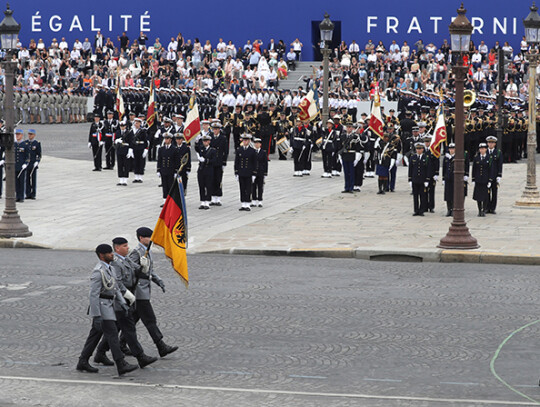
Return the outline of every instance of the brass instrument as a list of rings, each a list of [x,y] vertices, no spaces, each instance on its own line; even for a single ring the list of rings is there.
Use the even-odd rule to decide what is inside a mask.
[[[399,135],[395,135],[395,136],[389,143],[388,148],[385,149],[383,157],[384,158],[389,157],[387,158],[392,158],[391,156],[394,152],[396,149],[397,151],[401,140]]]
[[[473,105],[475,103],[476,99],[476,93],[470,90],[466,89],[465,91],[464,89],[464,107],[469,107]]]

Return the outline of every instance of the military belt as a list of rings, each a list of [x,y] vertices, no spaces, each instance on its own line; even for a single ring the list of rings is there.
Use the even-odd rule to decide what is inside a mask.
[[[101,294],[100,293],[99,298],[105,299],[114,300],[115,297],[113,295]]]
[[[139,278],[141,279],[148,280],[150,279],[149,276],[145,275],[140,275]]]
[[[305,138],[301,138],[295,137],[294,140],[302,141],[306,141],[306,139]]]

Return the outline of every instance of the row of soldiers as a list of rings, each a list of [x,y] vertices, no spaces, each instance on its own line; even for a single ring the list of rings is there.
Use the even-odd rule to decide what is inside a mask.
[[[151,301],[152,283],[156,284],[165,294],[165,284],[155,271],[153,257],[150,250],[152,230],[146,227],[139,227],[136,232],[138,245],[131,251],[127,239],[118,236],[112,240],[112,246],[108,244],[99,244],[95,251],[99,259],[91,274],[88,313],[92,320],[91,328],[80,355],[76,368],[80,372],[97,373],[99,369],[89,364],[89,359],[95,353],[93,362],[108,366],[116,366],[118,374],[122,375],[138,368],[143,368],[157,361],[157,357],[147,355],[137,337],[136,326],[139,320],[143,322],[158,351],[160,357],[164,357],[178,350],[178,346],[170,346],[163,341],[164,336],[157,324],[157,319]],[[126,356],[132,356],[136,358],[138,366],[125,361]],[[110,360],[106,354],[110,349],[114,361]]]
[[[15,121],[25,124],[40,124],[82,123],[86,121],[87,106],[88,98],[81,92],[73,89],[70,93],[66,90],[62,91],[52,88],[43,88],[39,89],[27,88],[15,88],[14,97]],[[1,91],[0,96],[1,117],[4,118],[4,102],[5,94]]]

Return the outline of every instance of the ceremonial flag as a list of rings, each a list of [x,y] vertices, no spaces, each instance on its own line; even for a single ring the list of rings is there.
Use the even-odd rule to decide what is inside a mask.
[[[148,127],[151,127],[154,123],[155,118],[156,114],[155,109],[155,87],[153,78],[152,77],[150,85],[149,98],[148,104],[147,117],[146,121],[148,125]]]
[[[185,127],[184,128],[184,135],[186,143],[187,143],[193,138],[197,136],[201,132],[201,127],[198,108],[198,104],[196,102],[195,95],[194,93],[191,97],[189,105],[189,110],[187,114]]]
[[[125,109],[122,92],[120,86],[118,86],[116,97],[116,108],[118,115],[118,120],[121,121],[125,113]]]
[[[376,134],[383,139],[383,122],[381,113],[380,108],[380,103],[379,90],[376,86],[374,96],[374,100],[369,121],[369,128]]]
[[[186,253],[188,236],[187,233],[187,217],[185,207],[184,192],[180,177],[173,184],[170,190],[151,237],[152,242],[165,250],[165,255],[171,260],[173,268],[179,275],[186,286],[188,285],[188,267]]]
[[[305,97],[303,97],[299,105],[300,112],[299,113],[298,118],[303,121],[306,120],[313,120],[318,115],[319,111],[319,106],[318,93],[313,83],[310,90]]]
[[[441,154],[441,144],[446,143],[447,139],[447,135],[445,122],[442,104],[439,108],[439,112],[437,121],[434,133],[431,142],[430,146],[430,150],[435,157],[439,158]]]

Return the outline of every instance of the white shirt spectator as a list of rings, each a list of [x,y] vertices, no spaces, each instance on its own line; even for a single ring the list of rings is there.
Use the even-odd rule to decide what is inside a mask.
[[[488,52],[488,46],[485,44],[480,44],[478,47],[479,52],[482,54],[487,54]]]
[[[174,41],[170,41],[168,45],[167,50],[170,52],[176,52],[178,47],[178,43],[175,39]]]
[[[83,46],[81,42],[78,40],[76,40],[73,46],[73,49],[82,50]]]
[[[226,46],[225,42],[221,41],[217,44],[216,50],[225,52],[226,50]]]
[[[359,53],[360,49],[358,44],[356,43],[351,43],[349,47],[349,52],[352,53]]]
[[[474,63],[480,63],[482,60],[482,55],[479,53],[474,53],[471,58],[471,62]]]
[[[70,58],[73,60],[78,60],[81,56],[79,49],[73,49],[70,54]]]
[[[59,43],[59,49],[64,50],[64,49],[68,49],[68,45],[66,41],[64,40]]]
[[[392,43],[389,48],[389,51],[393,53],[397,50],[398,51],[400,51],[400,46],[396,43]]]

